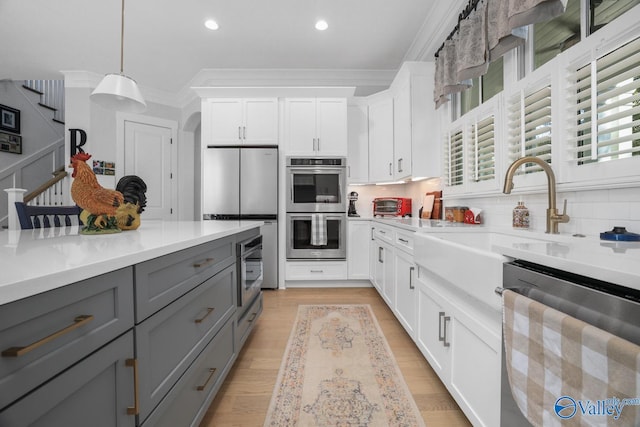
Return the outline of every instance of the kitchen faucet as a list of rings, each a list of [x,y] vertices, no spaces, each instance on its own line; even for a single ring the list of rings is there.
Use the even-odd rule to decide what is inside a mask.
[[[536,157],[531,156],[527,156],[515,160],[508,168],[506,173],[503,193],[510,194],[513,187],[513,177],[517,169],[524,163],[536,163],[545,171],[548,181],[548,208],[546,212],[546,233],[559,234],[558,227],[558,223],[568,223],[570,218],[566,213],[567,202],[565,198],[564,203],[563,214],[558,214],[556,207],[556,183],[554,173],[548,163]]]

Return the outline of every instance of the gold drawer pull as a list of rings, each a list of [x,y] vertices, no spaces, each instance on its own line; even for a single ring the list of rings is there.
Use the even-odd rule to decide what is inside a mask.
[[[194,322],[197,324],[202,323],[214,310],[214,308],[209,307],[208,309],[207,307],[207,313],[201,318],[197,319],[196,318]]]
[[[204,261],[195,263],[193,265],[194,268],[200,268],[211,264],[216,260],[213,258],[206,258]]]
[[[127,415],[139,415],[139,392],[138,369],[138,363],[137,359],[126,359],[125,364],[128,367],[132,367],[134,376],[134,407],[127,407]]]
[[[74,319],[74,323],[60,330],[29,345],[22,347],[12,347],[5,350],[1,353],[2,357],[18,357],[30,352],[41,346],[62,336],[92,321],[94,317],[93,315],[79,315]]]
[[[204,391],[208,384],[214,376],[215,372],[216,372],[216,368],[211,368],[208,370],[210,374],[207,379],[203,385],[197,386],[197,391]]]

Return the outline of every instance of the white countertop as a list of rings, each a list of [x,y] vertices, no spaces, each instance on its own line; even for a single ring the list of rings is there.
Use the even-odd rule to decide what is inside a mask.
[[[509,228],[499,228],[442,221],[424,220],[413,218],[372,218],[373,221],[391,225],[421,233],[493,233],[490,246],[491,251],[510,257],[624,286],[640,291],[640,242],[616,242],[600,240],[598,236],[578,237],[566,234],[555,235],[529,230],[517,230]]]
[[[260,226],[263,221],[159,221],[147,220],[136,230],[106,235],[79,235],[77,227],[55,228],[35,230],[9,231],[0,231],[0,305],[128,266]]]

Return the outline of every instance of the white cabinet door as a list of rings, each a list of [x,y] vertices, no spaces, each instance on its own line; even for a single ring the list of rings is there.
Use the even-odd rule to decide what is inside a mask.
[[[349,184],[362,183],[369,183],[369,146],[368,109],[366,105],[348,105],[348,143],[347,166],[347,179]]]
[[[415,278],[416,268],[412,256],[396,248],[395,253],[395,277],[396,299],[396,316],[410,336],[415,339],[417,303],[417,293],[415,285]]]
[[[255,99],[247,99],[243,100],[243,143],[249,145],[278,145],[278,101],[274,98],[257,98]]]
[[[378,246],[377,242],[374,238],[375,225],[372,224],[369,229],[369,245],[368,243],[369,251],[369,279],[372,283],[377,288],[375,279],[376,273],[376,268],[378,261]]]
[[[378,182],[393,181],[393,100],[390,96],[389,98],[377,101],[369,106],[369,181],[374,183]]]
[[[418,314],[417,337],[416,341],[419,348],[443,382],[447,384],[449,378],[450,366],[450,343],[451,316],[447,314],[447,310],[450,308],[446,301],[435,291],[427,285],[430,278],[421,272],[421,278],[417,281],[418,299]]]
[[[451,357],[450,390],[457,402],[464,402],[461,407],[474,425],[491,426],[500,425],[501,361],[501,336],[491,331],[482,324],[458,309],[453,311],[452,323],[447,332],[451,337]]]
[[[411,87],[409,78],[405,78],[401,85],[398,87],[394,97],[394,109],[393,113],[394,123],[394,161],[393,165],[394,173],[394,180],[400,180],[410,177],[412,173],[412,133],[411,110]]]
[[[395,256],[393,247],[385,244],[383,244],[382,257],[384,265],[383,282],[382,287],[383,297],[391,309],[395,311]]]
[[[328,155],[347,155],[347,133],[347,108],[346,99],[340,98],[318,98],[316,105],[316,135],[317,141],[316,146],[316,150],[319,154]]]
[[[340,98],[292,98],[285,100],[285,131],[288,153],[294,153],[316,155],[347,155],[347,114],[346,99]]]
[[[359,220],[348,220],[347,260],[348,274],[348,279],[353,280],[365,280],[369,279],[369,250],[364,250],[369,248],[370,230],[370,222]]]
[[[236,99],[217,98],[206,100],[203,106],[203,132],[203,145],[237,145],[241,144],[254,145],[278,145],[278,103],[276,98]]]
[[[316,142],[316,103],[314,98],[294,98],[285,100],[285,128],[287,144],[287,151],[291,153],[314,153]]]
[[[241,99],[208,99],[207,104],[208,108],[205,110],[209,117],[210,128],[208,134],[204,136],[203,145],[236,145],[242,143],[243,109],[243,103]]]

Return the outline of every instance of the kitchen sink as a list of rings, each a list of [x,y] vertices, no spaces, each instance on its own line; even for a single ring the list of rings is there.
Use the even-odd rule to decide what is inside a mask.
[[[503,263],[509,259],[493,249],[497,246],[511,245],[515,241],[525,243],[543,243],[543,240],[497,232],[487,231],[466,230],[460,231],[421,233],[416,233],[414,247],[415,262],[421,267],[440,277],[451,284],[461,289],[470,295],[496,309],[501,310],[501,299],[494,291],[496,287],[502,286],[503,272]]]

